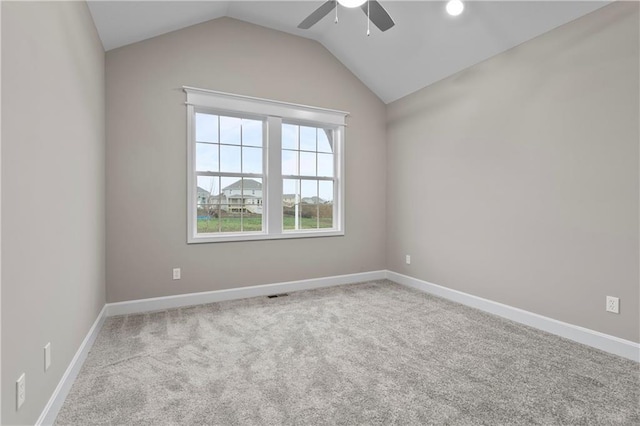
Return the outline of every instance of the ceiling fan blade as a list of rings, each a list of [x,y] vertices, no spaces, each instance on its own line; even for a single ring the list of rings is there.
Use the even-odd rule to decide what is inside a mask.
[[[298,25],[298,28],[303,29],[308,29],[319,21],[332,11],[336,6],[336,0],[328,0],[312,13]]]
[[[364,13],[368,15],[371,22],[383,32],[389,29],[395,25],[393,20],[384,8],[378,1],[374,0],[370,0],[364,3],[361,7]]]

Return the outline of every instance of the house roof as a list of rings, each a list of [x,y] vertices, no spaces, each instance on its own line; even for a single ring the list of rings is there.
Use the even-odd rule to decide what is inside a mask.
[[[315,196],[313,197],[306,197],[301,200],[303,203],[316,204],[321,204],[325,202],[324,200],[319,197]]]
[[[244,185],[241,178],[239,180],[228,186],[222,189],[225,190],[238,190],[242,189],[249,190],[262,190],[262,184],[256,180],[250,179],[244,179]]]
[[[198,186],[197,189],[197,193],[200,194],[209,195],[210,193],[210,191],[204,189]]]

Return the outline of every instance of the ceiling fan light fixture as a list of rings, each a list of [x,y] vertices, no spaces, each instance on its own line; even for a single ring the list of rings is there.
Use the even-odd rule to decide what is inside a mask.
[[[344,7],[350,8],[354,8],[362,6],[367,0],[337,0],[340,5]]]
[[[374,24],[382,33],[394,27],[395,23],[383,6],[376,0],[326,0],[323,4],[314,11],[297,26],[301,29],[308,29],[321,20],[335,9],[337,23],[337,17],[338,5],[351,8],[355,8],[360,7],[361,11],[366,15],[371,24]]]
[[[464,5],[462,1],[460,0],[451,0],[447,3],[446,7],[447,13],[452,16],[456,16],[460,15],[463,11],[464,9]]]

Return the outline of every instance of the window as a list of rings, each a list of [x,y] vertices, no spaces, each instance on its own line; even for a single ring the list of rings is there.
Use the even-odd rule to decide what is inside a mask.
[[[195,112],[195,160],[196,190],[198,194],[196,228],[196,234],[263,231],[262,209],[256,205],[256,198],[261,197],[263,177],[263,160],[264,120],[246,118],[203,112]]]
[[[306,126],[284,123],[282,129],[282,164],[283,186],[283,229],[287,231],[292,230],[333,228],[333,211],[334,189],[336,181],[334,171],[333,130],[328,128]]]
[[[228,94],[201,89],[184,87],[187,97],[188,143],[188,243],[196,243],[344,235],[344,154],[344,124],[347,113],[343,112]]]

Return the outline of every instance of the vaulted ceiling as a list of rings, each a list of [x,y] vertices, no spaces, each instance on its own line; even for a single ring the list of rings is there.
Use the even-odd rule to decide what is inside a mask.
[[[426,86],[608,4],[600,1],[465,1],[465,10],[459,17],[448,16],[444,1],[404,1],[380,0],[397,24],[384,34],[372,25],[370,37],[366,35],[367,19],[360,9],[339,8],[339,23],[334,23],[334,12],[308,30],[300,30],[296,26],[324,1],[263,1],[89,1],[89,7],[105,49],[109,50],[213,19],[226,16],[316,40],[321,43],[387,104]]]

